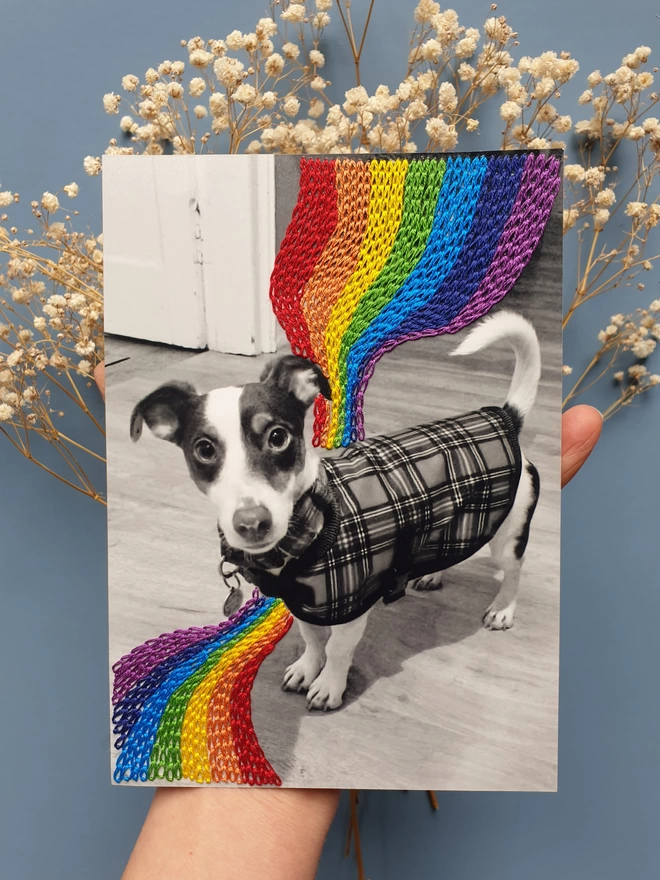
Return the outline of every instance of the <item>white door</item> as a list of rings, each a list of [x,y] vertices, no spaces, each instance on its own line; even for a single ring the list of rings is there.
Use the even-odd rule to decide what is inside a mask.
[[[107,333],[191,348],[246,354],[275,350],[275,320],[267,293],[275,252],[274,156],[106,156],[103,162],[103,212],[105,291],[105,325]]]

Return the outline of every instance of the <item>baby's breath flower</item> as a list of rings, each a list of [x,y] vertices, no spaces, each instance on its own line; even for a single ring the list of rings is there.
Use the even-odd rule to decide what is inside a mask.
[[[120,123],[120,127],[123,132],[128,133],[134,133],[138,126],[130,115],[126,115],[122,117]]]
[[[240,30],[234,30],[226,37],[225,42],[227,47],[232,50],[241,50],[244,46],[245,40],[244,36]]]
[[[440,11],[440,5],[432,0],[420,0],[414,11],[415,20],[421,24],[429,24]]]
[[[618,371],[613,374],[614,381],[618,382],[622,382],[624,378],[624,372],[622,371]]]
[[[7,356],[6,361],[7,366],[14,367],[18,365],[23,359],[23,351],[20,349],[16,349]]]
[[[314,98],[310,103],[308,114],[311,118],[316,118],[320,117],[323,113],[325,108],[325,104],[322,100],[318,98]]]
[[[214,72],[218,79],[223,85],[231,87],[242,81],[242,74],[244,70],[244,65],[238,59],[222,56],[215,61],[214,66]]]
[[[440,85],[438,90],[437,101],[439,109],[451,114],[456,109],[458,101],[455,87],[451,83],[445,82]]]
[[[300,53],[300,49],[298,45],[292,42],[285,42],[282,47],[282,51],[287,59],[297,59]]]
[[[296,3],[291,3],[288,8],[281,13],[281,18],[285,21],[294,23],[298,23],[304,21],[306,13],[306,10],[304,5]]]
[[[502,119],[508,123],[511,123],[521,115],[521,108],[514,101],[508,101],[500,106],[500,115]]]
[[[189,85],[189,94],[194,97],[198,97],[206,90],[206,85],[205,80],[201,77],[195,77],[190,80]]]
[[[63,190],[69,198],[76,198],[79,192],[79,188],[77,183],[73,182],[68,184],[63,187]]]
[[[284,58],[278,53],[274,53],[265,61],[265,70],[268,76],[274,77],[279,75],[283,70],[285,63]]]
[[[454,148],[458,140],[458,135],[455,125],[448,125],[444,119],[440,117],[436,117],[427,120],[426,125],[426,131],[431,141],[435,142],[444,150],[450,150]]]
[[[484,30],[487,36],[492,40],[503,43],[507,41],[512,34],[512,30],[508,25],[504,17],[494,18],[496,17],[492,17],[487,19],[484,26]]]
[[[325,11],[329,10],[332,6],[333,0],[315,0],[315,5],[318,11]]]
[[[592,167],[585,170],[584,181],[585,185],[591,187],[596,187],[601,185],[605,178],[605,173],[603,169],[599,167]]]
[[[596,229],[601,230],[610,218],[610,211],[605,208],[600,208],[594,212],[594,221]]]
[[[654,339],[644,339],[635,343],[632,347],[632,351],[635,356],[641,359],[648,357],[655,349],[657,344]]]
[[[310,51],[309,56],[310,61],[314,66],[319,67],[323,67],[325,63],[325,56],[318,50],[314,49]]]
[[[262,34],[266,37],[270,37],[277,33],[277,25],[273,19],[269,17],[260,18],[257,24],[257,29],[258,35]]]
[[[132,74],[128,74],[122,78],[122,88],[126,91],[135,91],[139,83],[138,77]]]
[[[91,176],[94,176],[99,174],[101,170],[101,162],[99,158],[91,156],[86,156],[83,162],[83,166],[85,173]]]
[[[152,85],[158,81],[159,76],[158,71],[153,68],[149,68],[145,73],[145,80],[148,84]]]
[[[469,81],[473,80],[476,74],[475,68],[469,64],[464,62],[459,65],[458,71],[458,75],[461,81]]]
[[[644,365],[638,364],[634,364],[628,368],[628,373],[631,378],[635,380],[639,380],[648,373],[647,369]]]
[[[251,53],[255,51],[258,45],[259,41],[256,33],[250,32],[244,36],[243,46],[246,51]]]
[[[611,188],[605,188],[596,195],[595,200],[596,204],[600,207],[610,207],[616,202],[616,196],[614,192]]]
[[[467,120],[466,127],[467,132],[474,132],[478,129],[479,125],[479,119],[471,118]]]
[[[247,106],[251,105],[254,103],[256,96],[256,90],[251,84],[243,83],[234,91],[234,98],[239,102]]]
[[[183,75],[185,68],[185,63],[182,61],[174,61],[171,65],[171,71],[172,75],[179,77]]]
[[[630,126],[627,131],[626,136],[629,140],[636,141],[641,140],[645,136],[645,132],[643,126]]]
[[[213,61],[214,55],[204,49],[199,48],[191,52],[189,56],[190,64],[195,67],[202,68],[206,67]]]
[[[322,30],[329,25],[331,19],[329,15],[325,12],[319,12],[313,16],[312,21],[313,26],[318,30]]]
[[[201,119],[207,116],[208,112],[207,108],[203,105],[196,105],[193,110],[194,114],[196,118]]]
[[[276,92],[272,91],[265,91],[261,96],[261,105],[266,109],[271,109],[275,106],[277,98]]]
[[[651,374],[649,377],[648,381],[649,385],[654,386],[660,384],[660,375],[656,374]]]
[[[568,375],[572,374],[573,370],[573,368],[567,365],[563,365],[562,367],[562,371],[563,375]]]
[[[630,201],[626,206],[625,211],[626,215],[636,219],[641,218],[645,214],[647,207],[647,203],[636,201]]]
[[[309,84],[311,89],[321,91],[327,87],[327,83],[325,79],[320,76],[316,76]]]
[[[554,130],[560,133],[568,132],[571,128],[572,124],[572,118],[568,115],[562,115],[564,116],[559,116],[554,120],[553,125]]]
[[[226,96],[223,94],[215,92],[209,97],[209,107],[211,114],[215,117],[221,116],[227,112],[228,104]],[[265,93],[269,95],[273,93]]]
[[[0,421],[6,422],[12,420],[14,416],[14,410],[9,404],[3,403],[0,406]]]
[[[167,89],[169,96],[175,99],[180,99],[184,96],[184,91],[183,87],[180,83],[176,82],[172,82],[168,85]]]
[[[13,195],[10,191],[0,192],[0,207],[7,207],[12,204],[14,200]]]
[[[56,212],[59,208],[59,201],[57,197],[53,194],[48,192],[44,192],[41,200],[41,204],[44,210],[48,211],[52,213]]]
[[[118,113],[119,105],[121,101],[121,96],[114,93],[106,93],[103,98],[103,105],[106,113],[110,114],[114,114]]]
[[[297,98],[292,95],[290,95],[283,101],[282,105],[282,109],[285,114],[292,117],[297,115],[300,109],[300,102]]]

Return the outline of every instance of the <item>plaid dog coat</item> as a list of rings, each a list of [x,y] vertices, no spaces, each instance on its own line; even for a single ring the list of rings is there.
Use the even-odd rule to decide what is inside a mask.
[[[322,460],[317,481],[294,509],[289,533],[271,553],[257,557],[229,548],[221,535],[226,560],[237,565],[242,575],[266,595],[280,597],[297,619],[320,625],[335,625],[357,619],[381,598],[387,603],[402,597],[408,579],[443,570],[472,556],[493,537],[513,506],[521,469],[521,456],[515,421],[506,408],[489,407],[461,416],[411,428],[390,436],[379,436],[348,448],[340,458]]]

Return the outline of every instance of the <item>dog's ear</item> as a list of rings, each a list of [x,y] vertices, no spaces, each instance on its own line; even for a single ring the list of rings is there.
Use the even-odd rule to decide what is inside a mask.
[[[318,364],[306,359],[293,355],[288,355],[269,362],[260,376],[260,380],[263,384],[276,386],[294,395],[306,408],[311,405],[319,393],[328,399],[332,396],[329,383]]]
[[[135,442],[141,437],[144,421],[156,436],[167,441],[180,444],[183,434],[183,427],[191,411],[201,403],[201,399],[192,384],[173,381],[161,386],[143,399],[134,407],[130,421],[130,438]]]

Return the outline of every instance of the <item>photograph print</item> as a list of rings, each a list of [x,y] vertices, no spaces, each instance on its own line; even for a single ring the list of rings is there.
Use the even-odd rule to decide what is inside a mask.
[[[562,222],[560,151],[410,155],[104,157],[103,179],[105,254],[111,771],[114,782],[131,785],[224,785],[370,789],[556,791],[559,641]]]

